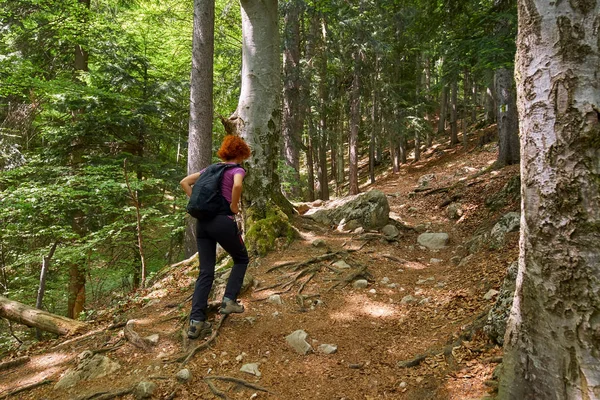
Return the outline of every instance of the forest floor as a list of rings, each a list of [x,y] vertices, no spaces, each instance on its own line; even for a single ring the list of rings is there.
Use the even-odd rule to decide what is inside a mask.
[[[30,356],[29,362],[0,373],[0,398],[18,388],[46,380],[51,382],[10,396],[25,399],[103,399],[98,393],[130,388],[145,379],[158,384],[152,398],[200,399],[227,398],[232,399],[337,400],[380,399],[482,399],[493,395],[492,372],[501,360],[502,350],[488,341],[478,324],[496,300],[483,298],[490,289],[499,289],[508,266],[518,258],[518,232],[508,234],[503,248],[495,250],[483,248],[458,266],[450,258],[466,256],[465,244],[476,232],[489,231],[503,214],[520,209],[514,200],[494,212],[485,206],[485,200],[502,189],[511,177],[518,175],[518,165],[496,171],[486,170],[496,158],[497,150],[491,145],[480,148],[474,146],[468,150],[439,146],[424,153],[421,161],[403,166],[399,173],[380,171],[375,184],[361,186],[362,192],[377,188],[387,194],[392,218],[405,225],[396,241],[389,242],[374,232],[370,237],[319,225],[300,215],[292,221],[302,237],[253,262],[248,271],[259,284],[240,296],[246,313],[227,316],[210,346],[193,354],[184,365],[191,371],[191,380],[180,384],[173,376],[184,367],[180,360],[202,341],[189,341],[182,334],[187,327],[186,316],[197,271],[186,262],[172,268],[151,286],[117,308],[101,310],[85,335],[43,342],[5,357]],[[84,350],[98,350],[122,366],[116,373],[81,383],[70,389],[53,390],[54,384]],[[464,214],[458,221],[449,218],[443,203],[458,191],[413,193],[420,176],[435,174],[431,187],[447,187],[465,178],[472,184],[462,186],[459,194]],[[342,258],[351,266],[364,266],[370,281],[367,288],[337,285],[341,272],[331,265]],[[134,330],[142,336],[159,334],[158,344],[144,351],[123,339],[123,329],[110,329],[115,320],[135,320]],[[448,247],[434,252],[417,245],[417,226],[428,226],[428,232],[447,232],[451,238]],[[285,336],[302,328],[315,351],[300,356],[286,342]],[[339,251],[325,261],[306,264],[306,274],[286,287],[296,273],[287,262],[299,263]],[[242,364],[257,363],[261,377],[240,371]],[[316,350],[320,344],[336,344],[337,352],[327,355]],[[266,298],[279,292],[284,304],[272,304]],[[224,376],[240,379],[238,383],[204,377]],[[419,300],[413,303],[401,302],[409,294]],[[321,238],[327,245],[317,248],[312,243]],[[414,366],[402,367],[398,363],[412,360]],[[220,316],[211,315],[215,329]],[[131,392],[118,398],[133,399]]]

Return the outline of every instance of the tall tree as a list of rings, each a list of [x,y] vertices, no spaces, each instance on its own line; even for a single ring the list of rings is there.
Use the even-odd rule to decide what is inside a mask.
[[[497,162],[499,166],[509,165],[519,163],[520,157],[520,152],[518,130],[518,116],[516,104],[516,99],[514,83],[514,78],[512,72],[506,68],[499,68],[495,74],[495,84],[498,101],[498,128],[499,150]]]
[[[280,72],[278,14],[277,0],[241,0],[242,20],[242,85],[237,109],[230,119],[236,123],[237,132],[247,141],[252,150],[252,156],[248,161],[251,171],[245,179],[244,202],[248,206],[249,218],[254,221],[266,218],[273,203],[286,213],[291,213],[291,206],[282,195],[276,169],[279,154],[278,147],[281,130],[281,111],[280,96],[281,90]]]
[[[197,172],[211,164],[212,158],[213,99],[213,71],[214,49],[214,13],[215,5],[214,0],[194,0],[194,11],[192,49],[192,63],[190,85],[190,106],[188,144],[188,158],[187,173],[191,174]],[[195,219],[187,217],[187,223],[184,249],[187,258],[196,252],[195,237]]]
[[[514,301],[506,332],[503,369],[498,398],[503,399],[598,399],[600,391],[600,359],[599,355],[600,309],[600,201],[600,92],[597,85],[600,72],[600,38],[598,30],[599,1],[578,1],[558,2],[549,7],[547,2],[539,0],[519,1],[516,71],[522,154],[522,207],[519,267]]]
[[[284,161],[292,169],[291,184],[291,194],[295,197],[299,197],[301,193],[300,178],[300,150],[302,146],[301,137],[303,121],[301,91],[300,44],[300,31],[301,13],[303,8],[301,0],[288,0],[284,6],[284,24],[285,24],[283,45],[284,47],[283,54],[284,82],[282,128]]]

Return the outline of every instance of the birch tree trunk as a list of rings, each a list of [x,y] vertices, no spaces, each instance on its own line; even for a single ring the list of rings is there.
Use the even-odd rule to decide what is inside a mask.
[[[211,164],[212,158],[213,101],[213,69],[214,47],[214,0],[194,0],[193,36],[192,41],[192,63],[190,81],[190,113],[188,129],[188,156],[187,173],[191,174],[199,171]],[[188,258],[197,252],[195,236],[195,226],[196,220],[186,214],[186,229],[184,243],[184,249],[185,257]]]
[[[519,268],[514,301],[506,332],[503,371],[499,391],[499,399],[600,399],[600,245],[600,87],[600,39],[598,33],[600,18],[600,1],[563,1],[550,6],[544,0],[519,1],[519,31],[517,45],[516,74],[521,136],[521,151],[522,209]]]

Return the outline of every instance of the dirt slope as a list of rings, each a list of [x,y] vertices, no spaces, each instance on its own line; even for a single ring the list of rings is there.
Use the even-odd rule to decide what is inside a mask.
[[[480,250],[460,266],[450,261],[452,257],[464,258],[467,254],[464,244],[478,231],[489,230],[503,213],[519,210],[514,201],[493,212],[484,205],[485,199],[497,192],[519,171],[517,166],[472,177],[495,160],[496,153],[487,149],[465,153],[459,150],[437,148],[426,153],[422,161],[402,168],[400,174],[383,171],[374,185],[364,186],[361,190],[380,189],[388,195],[392,216],[406,225],[397,241],[388,242],[377,235],[337,232],[298,215],[293,222],[303,238],[256,261],[249,271],[259,284],[241,297],[247,312],[226,319],[211,347],[196,353],[187,364],[192,376],[188,383],[177,383],[173,377],[183,366],[176,360],[198,344],[181,338],[195,274],[193,267],[177,266],[151,288],[114,310],[105,310],[92,324],[94,330],[82,337],[46,342],[12,357],[30,355],[29,363],[1,372],[0,396],[25,385],[47,379],[56,382],[66,369],[75,365],[77,355],[86,350],[117,348],[103,352],[122,366],[115,374],[81,383],[72,389],[54,391],[52,383],[16,394],[12,398],[35,399],[63,399],[90,398],[93,393],[131,387],[142,380],[151,380],[158,385],[153,398],[216,399],[203,377],[224,376],[239,378],[267,389],[270,393],[224,381],[213,380],[215,386],[230,399],[347,399],[481,399],[488,394],[491,375],[501,353],[500,349],[491,345],[473,324],[494,302],[483,297],[491,289],[499,289],[507,266],[518,257],[517,233],[509,234],[504,247],[498,250]],[[124,340],[122,329],[107,329],[117,314],[122,320],[135,319],[134,330],[142,336],[159,333],[159,344],[145,351]],[[299,328],[308,333],[308,342],[316,350],[319,344],[336,344],[337,353],[327,355],[317,352],[299,356],[286,344],[285,337]],[[429,232],[447,232],[450,236],[449,247],[438,251],[427,250],[417,245],[418,228],[425,223]],[[412,193],[419,178],[426,174],[436,174],[431,187],[449,187],[465,177],[470,184],[431,194],[427,192]],[[355,289],[352,285],[333,287],[351,272],[365,267],[363,275],[371,280],[367,288]],[[459,196],[465,214],[458,221],[449,219],[443,203],[452,196]],[[326,261],[310,263],[296,270],[285,262],[304,262],[318,255],[337,253]],[[260,378],[239,370],[244,363],[259,363]],[[398,367],[399,362],[411,360],[420,355],[426,355],[425,359],[408,368]],[[330,264],[343,258],[354,269],[342,270]],[[278,292],[284,301],[282,305],[269,303],[266,298]],[[418,301],[405,304],[400,301],[409,294]],[[315,247],[311,243],[321,237],[327,246]],[[129,393],[122,399],[134,399]]]

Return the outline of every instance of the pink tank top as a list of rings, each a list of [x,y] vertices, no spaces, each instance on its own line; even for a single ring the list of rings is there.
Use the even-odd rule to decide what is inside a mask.
[[[234,167],[225,170],[222,180],[221,185],[221,193],[229,203],[231,203],[232,195],[232,191],[234,180],[234,175],[241,174],[244,178],[247,172],[243,168],[239,167]],[[199,174],[202,174],[206,169],[202,169]],[[225,164],[236,164],[231,162]]]

